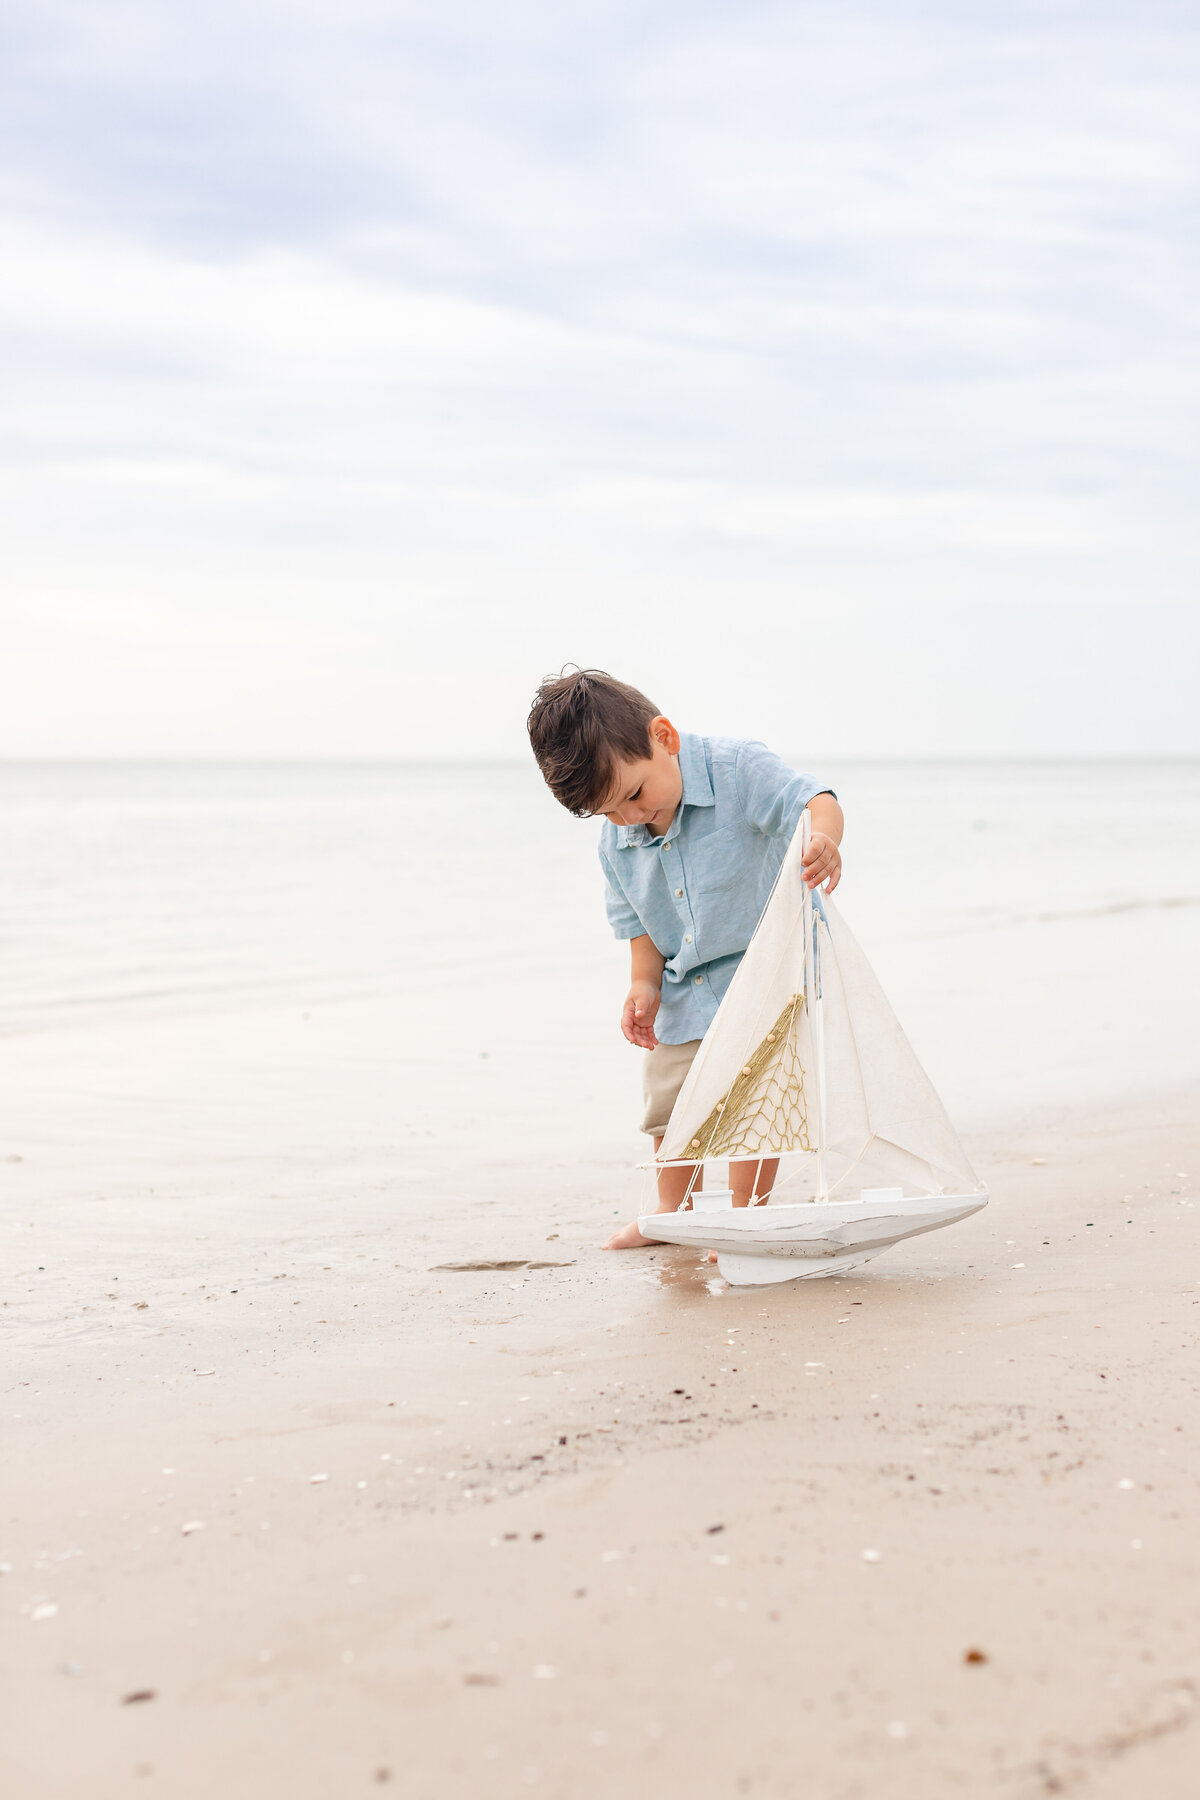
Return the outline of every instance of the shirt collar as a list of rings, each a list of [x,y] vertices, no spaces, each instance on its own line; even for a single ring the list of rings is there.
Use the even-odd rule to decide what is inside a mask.
[[[715,806],[715,797],[708,769],[704,739],[694,734],[681,734],[678,761],[683,784],[682,805]]]
[[[703,738],[691,733],[681,733],[678,760],[682,783],[681,803],[665,835],[666,840],[673,839],[680,830],[684,806],[714,806],[715,798],[706,758]],[[645,825],[616,827],[618,848],[638,847],[653,842]]]

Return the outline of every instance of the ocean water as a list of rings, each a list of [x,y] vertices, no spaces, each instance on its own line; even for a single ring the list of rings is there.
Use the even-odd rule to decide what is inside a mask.
[[[492,1165],[513,1171],[638,1155],[636,1058],[615,1027],[626,979],[626,952],[606,932],[592,825],[566,816],[526,765],[9,764],[0,766],[0,1060],[7,1096],[0,1156],[35,1142],[50,1164],[71,1145],[139,1167],[226,1169],[309,1157],[315,1169],[352,1152],[380,1167],[401,1153],[437,1183]],[[1027,1111],[1177,1091],[1200,1078],[1200,764],[848,764],[824,771],[846,807],[845,876],[837,897],[935,1083],[966,1131]]]

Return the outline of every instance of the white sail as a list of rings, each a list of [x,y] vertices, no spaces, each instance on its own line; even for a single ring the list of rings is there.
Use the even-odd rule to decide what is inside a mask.
[[[802,831],[797,832],[753,939],[692,1065],[669,1121],[658,1161],[753,1159],[783,1154],[789,1158],[775,1189],[787,1182],[787,1198],[851,1199],[866,1189],[902,1189],[905,1196],[966,1195],[982,1191],[947,1116],[854,938],[827,897],[812,898],[802,879]]]

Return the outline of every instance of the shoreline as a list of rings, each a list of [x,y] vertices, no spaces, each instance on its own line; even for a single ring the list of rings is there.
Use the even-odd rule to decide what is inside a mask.
[[[396,1784],[406,1795],[598,1795],[647,1782],[659,1793],[933,1797],[953,1793],[1127,1795],[1131,1779],[1163,1800],[1191,1793],[1200,1709],[1200,1553],[1194,1548],[1198,1289],[1193,1255],[1200,1128],[1183,1095],[1118,1111],[1108,1104],[970,1136],[992,1203],[976,1219],[896,1248],[845,1279],[732,1291],[686,1251],[600,1252],[608,1169],[568,1166],[535,1221],[520,1168],[410,1229],[375,1160],[253,1202],[240,1185],[165,1209],[152,1192],[59,1198],[12,1216],[2,1540],[11,1725],[0,1758],[13,1791],[47,1800],[146,1793],[309,1796]],[[465,1258],[459,1213],[484,1206]],[[526,1266],[447,1271],[462,1260]]]

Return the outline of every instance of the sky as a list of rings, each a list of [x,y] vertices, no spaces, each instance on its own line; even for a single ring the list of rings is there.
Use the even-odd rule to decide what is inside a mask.
[[[525,754],[524,717],[538,679],[570,662],[607,668],[642,687],[681,726],[762,737],[788,752],[843,756],[1200,755],[1196,489],[1200,16],[1188,5],[1019,0],[916,4],[683,0],[388,1],[7,0],[0,29],[0,695],[0,756],[510,757]]]

